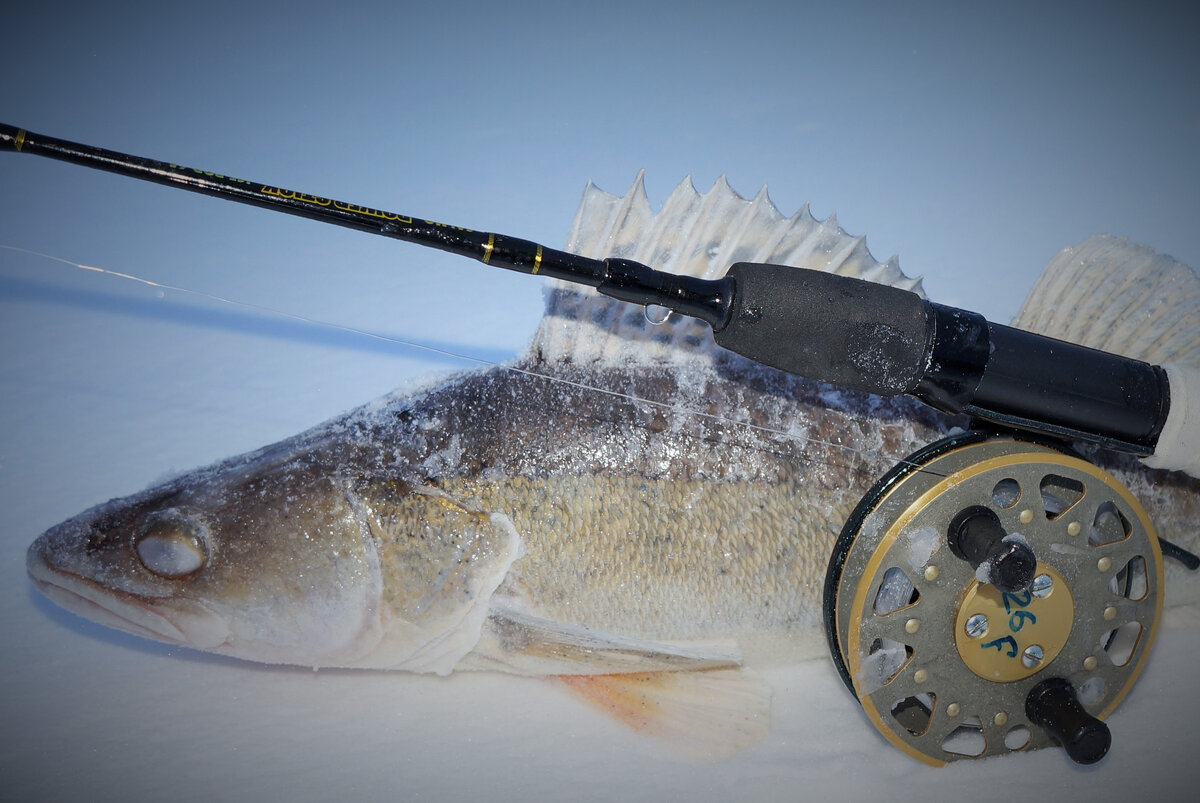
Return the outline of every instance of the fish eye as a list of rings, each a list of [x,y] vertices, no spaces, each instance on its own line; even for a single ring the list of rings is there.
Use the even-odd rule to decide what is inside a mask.
[[[149,523],[135,544],[136,553],[143,566],[152,573],[168,579],[175,579],[187,576],[202,568],[207,559],[200,527],[188,520],[175,517],[164,517]]]

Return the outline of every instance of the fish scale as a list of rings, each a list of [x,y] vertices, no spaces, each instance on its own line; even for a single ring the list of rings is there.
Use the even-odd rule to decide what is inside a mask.
[[[557,375],[577,384],[556,383],[501,369],[468,376],[404,403],[403,415],[386,408],[357,423],[379,454],[401,448],[409,465],[424,465],[459,436],[464,443],[457,464],[414,481],[476,513],[504,511],[522,540],[523,553],[497,591],[507,610],[640,639],[686,640],[703,639],[755,640],[784,660],[816,656],[824,563],[845,515],[888,459],[837,448],[822,438],[847,431],[846,413],[825,403],[800,405],[796,399],[819,399],[823,389],[815,383],[732,361],[721,368],[726,376],[753,370],[758,381],[701,383],[682,388],[661,370]],[[879,427],[879,436],[911,450],[945,424],[909,402],[897,401],[890,412],[895,423]],[[362,502],[395,523],[415,521],[412,485],[380,483]],[[753,409],[757,431],[672,409]],[[662,426],[646,427],[646,404],[599,394],[579,384],[622,388],[643,398],[657,397]],[[411,555],[379,547],[384,579],[411,571]],[[813,441],[788,440],[780,431],[802,420]],[[726,386],[735,388],[738,408],[731,407]],[[836,400],[853,407],[859,400],[835,395]],[[388,431],[398,421],[403,433]]]

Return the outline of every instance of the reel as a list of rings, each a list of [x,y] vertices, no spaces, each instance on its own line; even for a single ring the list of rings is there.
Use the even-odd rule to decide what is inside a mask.
[[[1162,611],[1163,558],[1156,532],[1138,501],[1111,475],[1083,459],[1039,443],[972,432],[942,440],[920,451],[885,475],[860,502],[840,533],[827,573],[824,598],[826,633],[837,670],[873,724],[894,746],[930,765],[1063,744],[1072,759],[1083,764],[1100,760],[1108,750],[1111,735],[1103,721],[1131,688],[1149,655]]]

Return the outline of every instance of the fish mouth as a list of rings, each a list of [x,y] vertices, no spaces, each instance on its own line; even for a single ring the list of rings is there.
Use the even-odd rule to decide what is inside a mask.
[[[26,560],[27,573],[37,589],[53,602],[70,612],[101,624],[139,636],[176,645],[214,651],[228,641],[229,631],[223,620],[214,613],[205,609],[172,612],[179,625],[158,608],[164,600],[109,587],[76,573],[52,565],[49,558],[49,546],[44,537],[36,540],[27,551]]]

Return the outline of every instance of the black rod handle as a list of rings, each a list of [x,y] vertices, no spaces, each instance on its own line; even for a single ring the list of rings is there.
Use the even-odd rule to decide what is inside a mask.
[[[829,273],[767,264],[738,263],[728,271],[737,284],[727,325],[715,333],[718,344],[756,360],[803,376],[881,395],[910,394],[946,413],[966,413],[1012,428],[1031,430],[1059,438],[1085,440],[1141,455],[1152,454],[1169,412],[1170,396],[1166,372],[1159,366],[992,323],[975,313],[928,302],[908,291]]]

